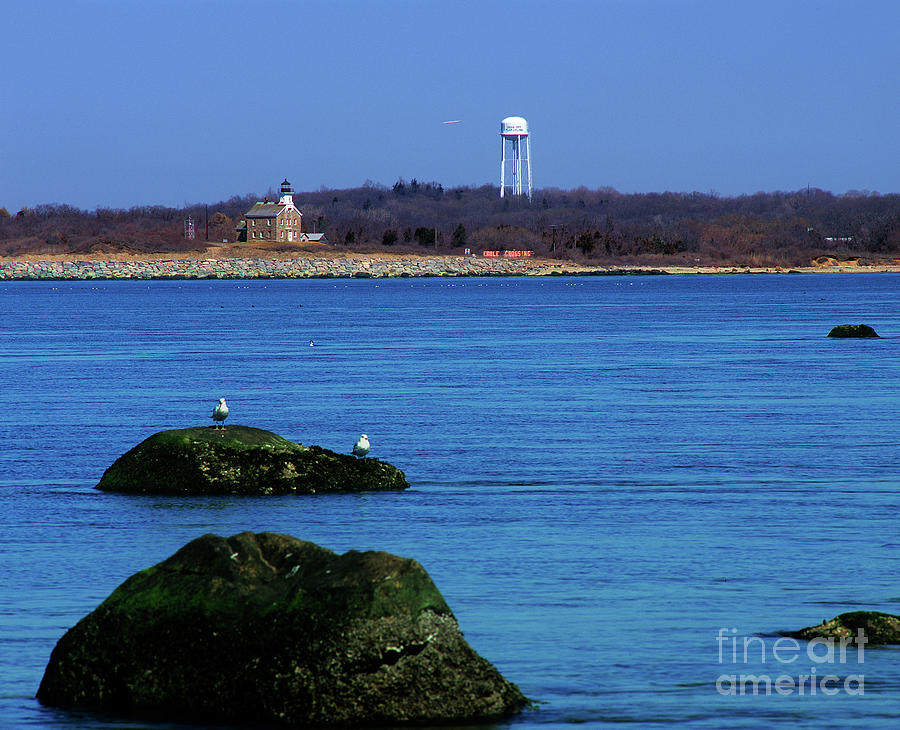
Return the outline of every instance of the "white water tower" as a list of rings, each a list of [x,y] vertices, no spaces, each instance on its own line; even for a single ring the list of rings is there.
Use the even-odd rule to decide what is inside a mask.
[[[501,120],[501,160],[500,197],[504,198],[507,185],[507,171],[509,168],[510,194],[520,196],[526,191],[530,202],[532,195],[532,178],[530,144],[527,121],[523,117],[512,116]],[[523,184],[523,163],[524,170],[527,175],[527,183]]]

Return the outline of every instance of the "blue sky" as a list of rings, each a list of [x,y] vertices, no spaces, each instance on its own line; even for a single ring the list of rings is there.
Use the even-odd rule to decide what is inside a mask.
[[[499,183],[499,121],[509,115],[525,116],[530,123],[535,187],[613,187],[623,192],[712,190],[724,195],[817,187],[840,194],[852,190],[900,192],[900,3],[895,0],[520,0],[371,0],[219,0],[8,0],[3,5],[3,42],[0,46],[0,205],[12,210],[41,203],[66,203],[84,208],[207,202],[275,187],[286,175],[300,191],[359,186],[368,180],[389,186],[400,177],[441,182],[445,186]]]

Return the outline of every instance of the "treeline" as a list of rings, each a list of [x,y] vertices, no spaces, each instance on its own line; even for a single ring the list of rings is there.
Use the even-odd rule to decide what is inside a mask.
[[[723,197],[710,192],[623,194],[611,188],[562,190],[550,187],[536,191],[531,202],[523,198],[501,198],[496,186],[444,188],[440,183],[400,179],[391,187],[369,183],[357,188],[299,193],[293,197],[304,215],[304,231],[325,233],[331,247],[360,250],[388,249],[439,252],[491,249],[529,249],[540,255],[597,261],[656,262],[714,265],[798,266],[822,255],[879,259],[900,257],[900,194],[881,195],[864,191],[837,195],[817,189]],[[72,253],[113,250],[174,252],[198,248],[201,241],[235,241],[235,225],[260,196],[249,195],[184,208],[138,207],[127,210],[81,210],[64,205],[44,205],[11,213],[0,207],[0,253]],[[185,220],[194,220],[195,240],[185,238]],[[277,200],[277,193],[270,189],[265,197]]]

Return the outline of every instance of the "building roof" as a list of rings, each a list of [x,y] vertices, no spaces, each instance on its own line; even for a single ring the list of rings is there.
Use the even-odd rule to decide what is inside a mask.
[[[245,217],[252,218],[265,218],[276,217],[286,206],[280,203],[269,203],[257,202],[245,215]]]

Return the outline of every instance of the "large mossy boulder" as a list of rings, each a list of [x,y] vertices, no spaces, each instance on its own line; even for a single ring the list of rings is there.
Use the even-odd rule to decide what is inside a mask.
[[[837,338],[878,338],[879,336],[871,326],[863,324],[855,325],[849,324],[834,326],[827,336]]]
[[[794,632],[788,632],[786,635],[801,639],[810,640],[818,638],[850,639],[854,644],[861,628],[868,644],[900,644],[900,616],[874,611],[854,611],[841,614],[818,625],[807,627]]]
[[[140,494],[194,494],[201,495],[236,494],[246,495],[401,490],[410,486],[400,469],[374,458],[359,459],[315,446],[305,446],[288,440],[269,431],[233,424],[224,430],[211,427],[200,427],[162,431],[151,436],[120,457],[106,470],[97,486],[99,490]]]
[[[208,534],[189,543],[166,560],[127,579],[101,605],[64,634],[53,651],[38,692],[38,699],[47,706],[199,722],[273,724],[296,726],[431,723],[483,721],[516,713],[528,702],[519,690],[467,644],[448,605],[419,562],[381,552],[349,552],[341,555],[283,534],[247,532],[228,538]]]

